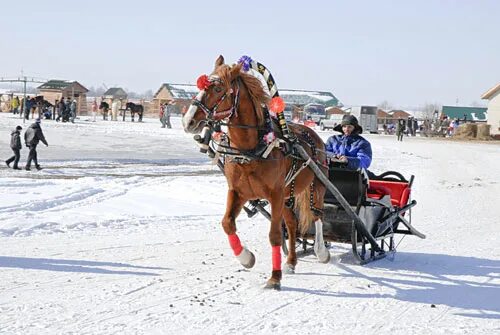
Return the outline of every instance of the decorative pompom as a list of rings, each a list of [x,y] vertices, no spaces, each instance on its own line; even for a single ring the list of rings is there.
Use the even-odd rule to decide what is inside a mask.
[[[276,112],[274,113],[279,113],[285,110],[285,103],[281,97],[278,96],[273,98],[272,99],[269,105],[271,111]]]
[[[211,82],[209,80],[207,75],[201,75],[197,80],[197,86],[199,90],[206,90],[211,84]]]
[[[275,140],[275,136],[274,131],[273,133],[272,131],[268,133],[263,136],[264,141],[268,144],[269,144]]]
[[[248,72],[251,66],[252,59],[251,58],[251,57],[245,55],[239,58],[238,63],[242,63],[243,65],[242,69],[243,69],[244,72]]]

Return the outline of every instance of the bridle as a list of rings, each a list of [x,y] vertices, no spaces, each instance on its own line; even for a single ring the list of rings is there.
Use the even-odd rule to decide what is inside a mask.
[[[230,83],[230,89],[225,91],[223,95],[217,100],[213,107],[210,108],[202,101],[205,96],[205,94],[193,98],[192,105],[193,105],[201,109],[205,114],[207,121],[211,122],[215,122],[223,120],[229,121],[238,111],[240,101],[239,97],[240,89],[240,84],[238,78]],[[222,111],[218,111],[218,109],[223,102],[230,95],[232,98],[232,102],[231,107],[227,109]],[[206,88],[217,83],[222,84],[222,81],[218,77],[212,76],[208,79],[210,84]],[[234,94],[232,93],[234,92],[233,87],[235,81],[236,83],[236,90]]]

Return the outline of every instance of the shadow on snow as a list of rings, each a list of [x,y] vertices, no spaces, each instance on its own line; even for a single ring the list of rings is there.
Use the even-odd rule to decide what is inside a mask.
[[[104,267],[126,268],[150,270],[171,270],[167,268],[155,267],[145,267],[122,263],[104,262],[77,260],[56,259],[40,258],[12,257],[0,256],[0,268],[14,268],[38,270],[85,273],[129,275],[152,276],[159,276],[160,274],[149,272],[136,271],[116,270],[109,270]]]
[[[403,301],[426,304],[444,305],[454,308],[476,310],[472,312],[464,312],[455,314],[468,317],[500,319],[500,260],[496,260],[472,257],[454,256],[439,254],[410,253],[398,252],[394,261],[382,260],[366,265],[362,267],[342,264],[336,265],[348,274],[297,273],[297,275],[307,275],[348,277],[365,279],[373,284],[394,290],[394,294],[355,293],[339,292],[327,290],[314,290],[299,288],[283,288],[283,291],[298,291],[325,296],[374,299],[381,298],[391,298]],[[371,275],[364,274],[363,268],[373,270],[378,271],[378,273]],[[385,272],[381,276],[380,271]]]

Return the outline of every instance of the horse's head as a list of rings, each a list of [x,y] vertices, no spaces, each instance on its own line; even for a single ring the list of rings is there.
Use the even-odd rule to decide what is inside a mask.
[[[131,102],[127,102],[126,105],[126,109],[131,109],[132,108],[134,104]]]
[[[194,133],[200,133],[203,127],[209,122],[223,119],[231,115],[237,107],[234,103],[234,98],[238,95],[237,88],[233,88],[233,84],[235,80],[240,74],[242,64],[238,64],[232,66],[225,64],[223,56],[219,56],[215,63],[214,71],[208,76],[205,75],[198,78],[197,85],[200,91],[193,100],[187,111],[182,118],[182,122],[185,132]]]

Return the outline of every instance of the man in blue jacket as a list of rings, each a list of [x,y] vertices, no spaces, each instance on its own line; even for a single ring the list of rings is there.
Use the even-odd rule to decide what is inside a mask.
[[[361,168],[368,169],[372,160],[372,152],[370,143],[360,135],[362,132],[362,127],[360,126],[356,117],[352,115],[345,115],[340,124],[335,127],[334,130],[342,133],[342,135],[334,135],[329,138],[326,143],[326,150],[329,157],[334,158],[341,163],[347,164],[347,168],[354,170]]]

